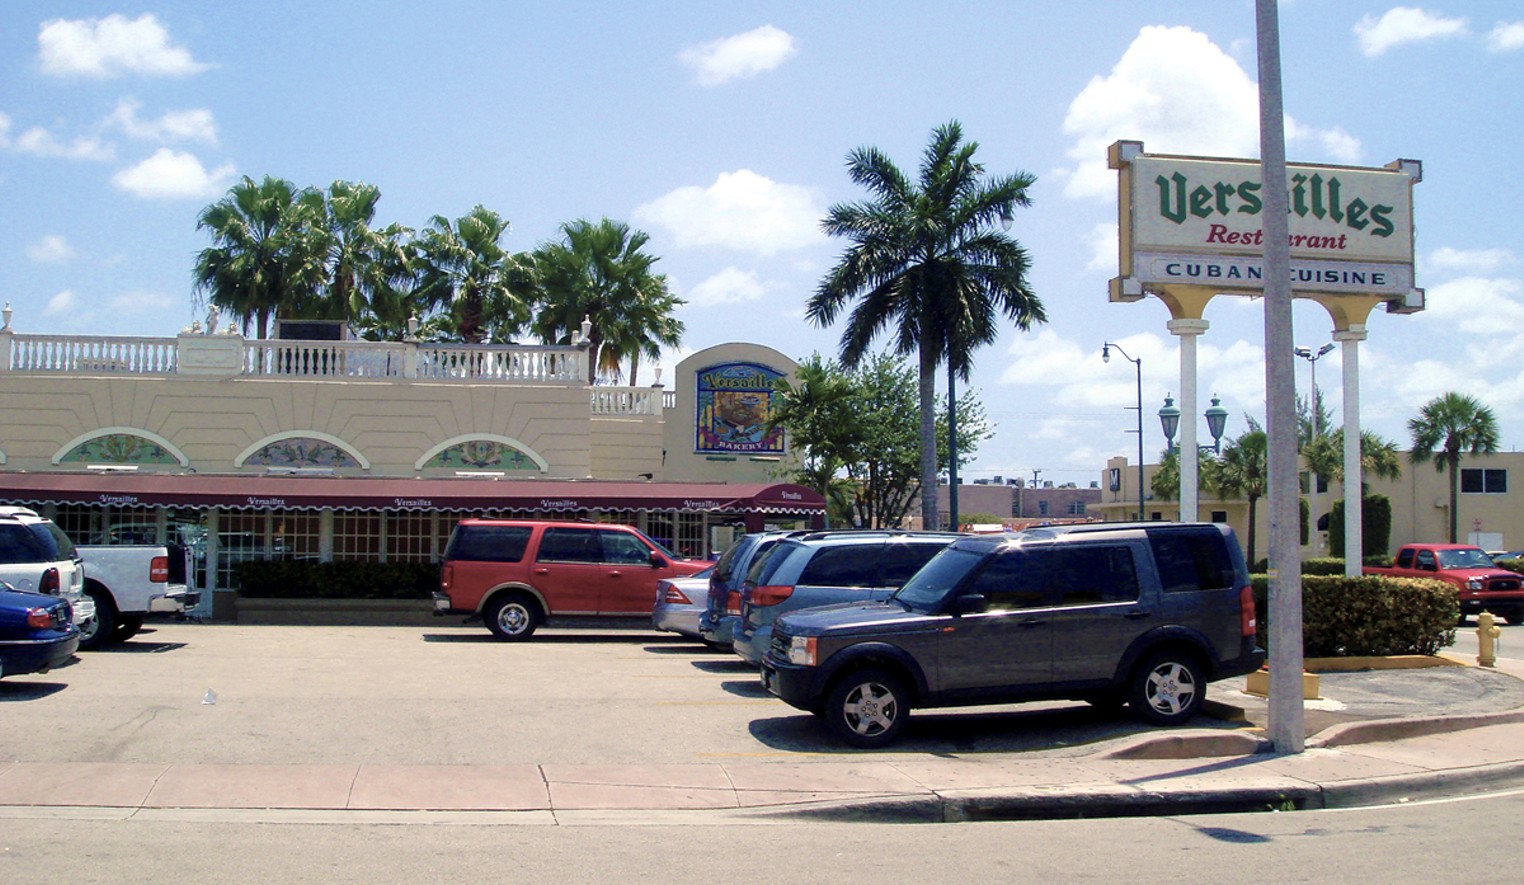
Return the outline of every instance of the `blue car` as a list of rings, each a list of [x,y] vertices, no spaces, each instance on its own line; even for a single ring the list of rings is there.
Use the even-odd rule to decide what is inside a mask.
[[[55,596],[19,591],[0,581],[0,677],[32,673],[44,673],[70,659],[78,648],[80,633],[72,622],[73,613],[69,601]]]

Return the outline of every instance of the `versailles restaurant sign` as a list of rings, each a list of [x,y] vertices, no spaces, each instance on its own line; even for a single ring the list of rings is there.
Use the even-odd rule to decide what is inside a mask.
[[[1230,160],[1143,154],[1138,142],[1119,142],[1111,148],[1111,165],[1120,171],[1120,225],[1122,280],[1147,286],[1180,285],[1211,287],[1223,292],[1256,292],[1263,289],[1263,205],[1260,161]],[[1288,165],[1289,214],[1292,290],[1296,293],[1364,294],[1403,297],[1414,290],[1412,185],[1422,177],[1417,161],[1401,161],[1385,168]]]

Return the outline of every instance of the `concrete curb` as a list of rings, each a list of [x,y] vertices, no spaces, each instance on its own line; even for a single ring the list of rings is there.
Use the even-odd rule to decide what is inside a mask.
[[[1348,723],[1333,726],[1307,739],[1307,747],[1327,748],[1432,735],[1502,724],[1515,724],[1524,722],[1524,708],[1492,714],[1462,714],[1421,718],[1390,719]]]

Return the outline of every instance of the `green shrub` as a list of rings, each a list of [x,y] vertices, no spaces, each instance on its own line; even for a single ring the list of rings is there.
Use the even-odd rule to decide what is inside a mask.
[[[1362,498],[1362,547],[1364,557],[1385,556],[1389,548],[1392,517],[1391,499],[1383,495],[1367,495]],[[1340,499],[1334,502],[1329,515],[1328,530],[1329,548],[1331,555],[1344,557],[1344,501]]]
[[[1510,558],[1508,559],[1499,559],[1495,560],[1496,565],[1500,568],[1518,573],[1524,573],[1524,559],[1516,558]]]
[[[1343,558],[1333,557],[1314,557],[1303,560],[1300,572],[1304,575],[1329,576],[1340,576],[1344,575],[1345,562]]]
[[[429,563],[322,562],[303,560],[242,561],[232,568],[232,584],[243,597],[255,598],[396,599],[426,599],[438,586],[439,566]]]
[[[1414,654],[1432,655],[1452,644],[1459,611],[1456,588],[1446,582],[1430,579],[1325,576],[1309,575],[1302,579],[1303,652],[1306,657],[1375,656]],[[1254,574],[1253,582],[1261,647],[1269,648],[1268,577]]]

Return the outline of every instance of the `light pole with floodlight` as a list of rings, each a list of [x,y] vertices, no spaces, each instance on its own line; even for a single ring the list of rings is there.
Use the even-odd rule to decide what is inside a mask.
[[[1103,346],[1103,362],[1109,363],[1110,352],[1113,348],[1126,359],[1135,365],[1137,378],[1137,427],[1136,432],[1138,436],[1138,521],[1145,520],[1144,455],[1144,444],[1142,424],[1141,365],[1141,358],[1132,358],[1117,344],[1106,342]]]
[[[1335,345],[1330,341],[1314,353],[1309,347],[1301,346],[1295,346],[1294,351],[1295,355],[1309,361],[1311,368],[1311,380],[1312,390],[1311,395],[1312,437],[1315,441],[1320,435],[1319,393],[1316,383],[1316,362],[1334,349]]]

